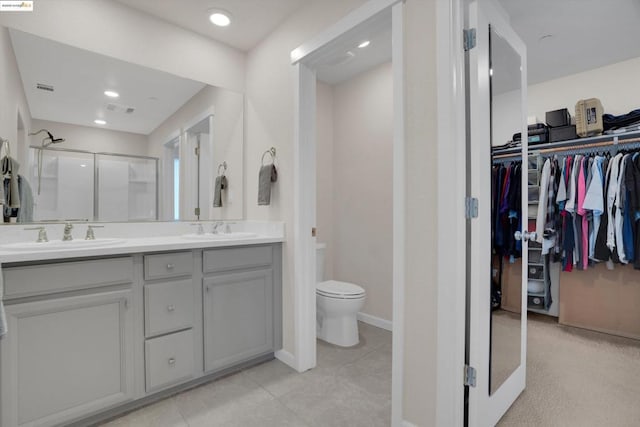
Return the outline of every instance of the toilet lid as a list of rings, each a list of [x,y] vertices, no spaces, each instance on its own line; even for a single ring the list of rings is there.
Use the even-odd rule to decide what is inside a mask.
[[[317,284],[316,290],[317,294],[335,298],[359,298],[365,296],[365,290],[361,287],[351,283],[331,280],[329,281],[325,281]]]

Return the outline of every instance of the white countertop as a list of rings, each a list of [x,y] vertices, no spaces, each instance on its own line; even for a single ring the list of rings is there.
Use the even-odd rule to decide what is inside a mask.
[[[117,243],[104,246],[88,247],[73,247],[50,250],[45,249],[13,250],[4,250],[0,247],[0,264],[35,261],[56,260],[70,258],[93,257],[101,256],[122,255],[137,253],[183,250],[226,247],[284,242],[284,238],[277,236],[257,235],[252,237],[214,240],[199,240],[176,236],[126,238]]]

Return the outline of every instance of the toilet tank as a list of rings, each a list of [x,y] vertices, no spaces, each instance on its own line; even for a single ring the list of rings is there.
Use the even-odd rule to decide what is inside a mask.
[[[317,283],[324,281],[325,259],[326,243],[316,243],[316,279]]]

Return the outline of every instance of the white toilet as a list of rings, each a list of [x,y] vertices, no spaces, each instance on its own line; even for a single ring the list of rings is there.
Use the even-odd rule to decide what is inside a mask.
[[[357,313],[362,309],[365,299],[365,290],[360,286],[350,283],[332,280],[324,281],[324,270],[326,245],[318,242],[316,263],[317,273],[316,298],[317,306],[317,337],[331,344],[347,347],[359,344]]]

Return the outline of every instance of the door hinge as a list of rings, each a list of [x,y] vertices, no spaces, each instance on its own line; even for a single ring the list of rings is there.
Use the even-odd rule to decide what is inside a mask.
[[[468,365],[464,365],[464,386],[476,387],[476,369]]]
[[[200,155],[200,147],[195,147],[195,155],[198,156]]]
[[[466,51],[468,51],[476,47],[476,31],[475,27],[470,29],[463,29],[464,49]]]
[[[466,197],[465,200],[465,217],[468,219],[477,218],[478,216],[478,199],[476,198],[470,197]]]
[[[200,208],[198,207],[194,209],[194,215],[199,217],[200,215]]]
[[[316,227],[312,227],[311,232],[312,237],[316,237],[317,235],[317,231]]]

